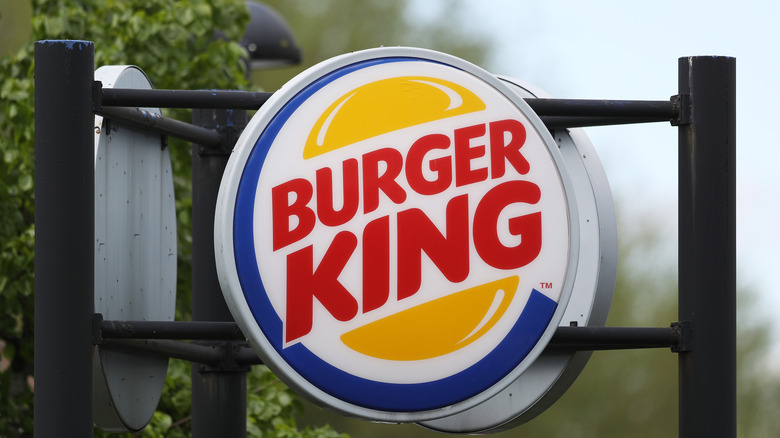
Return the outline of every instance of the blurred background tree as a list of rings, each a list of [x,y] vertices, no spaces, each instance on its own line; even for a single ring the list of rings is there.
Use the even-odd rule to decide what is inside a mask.
[[[96,42],[96,66],[111,64],[137,64],[147,73],[156,88],[197,89],[248,87],[240,57],[245,53],[237,44],[248,18],[242,0],[0,0],[0,218],[0,351],[0,437],[29,436],[32,430],[33,278],[34,230],[33,222],[34,73],[32,41],[44,39],[86,39]],[[458,56],[490,70],[491,37],[465,31],[461,2],[451,2],[435,17],[419,17],[413,12],[420,1],[346,0],[267,0],[289,23],[305,58],[299,67],[252,73],[251,82],[264,90],[275,91],[296,73],[320,61],[350,51],[380,46],[408,45],[438,50]],[[596,352],[578,380],[556,405],[528,423],[498,436],[545,437],[677,436],[676,356],[666,349]],[[666,233],[654,228],[653,220],[638,220],[639,213],[626,214],[628,220],[619,216],[621,245],[619,273],[608,326],[664,326],[676,320],[676,293],[675,250],[664,243]],[[357,437],[434,436],[433,432],[411,425],[378,425],[331,414],[310,405],[301,419],[304,404],[263,367],[255,367],[249,378],[248,425],[249,436],[334,436],[334,430],[317,426],[326,422]],[[756,319],[750,292],[740,291],[738,393],[739,437],[773,437],[780,428],[777,412],[780,402],[780,376],[767,365],[768,321]],[[177,320],[190,320],[190,152],[187,144],[172,141],[179,242],[179,258]],[[189,363],[172,359],[159,411],[140,436],[189,436]],[[187,121],[191,118],[186,111],[165,111],[165,115]],[[213,40],[213,29],[219,29],[231,41]]]

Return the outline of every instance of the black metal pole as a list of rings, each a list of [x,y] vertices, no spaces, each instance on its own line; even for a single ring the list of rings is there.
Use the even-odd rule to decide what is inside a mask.
[[[194,142],[206,146],[213,147],[217,147],[221,145],[221,138],[215,131],[199,127],[137,108],[123,107],[104,107],[95,112],[114,122],[127,125],[145,130],[179,138],[189,142]]]
[[[653,348],[670,348],[674,351],[685,351],[684,329],[679,323],[673,323],[669,327],[558,327],[546,349],[561,351],[584,351]],[[137,340],[164,340],[179,339],[221,341],[246,341],[245,337],[235,322],[189,321],[146,321],[102,320],[102,316],[96,314],[93,340],[98,344],[113,340],[132,339]]]
[[[110,339],[101,344],[105,349],[152,356],[176,358],[209,365],[213,367],[256,365],[263,364],[255,351],[250,347],[246,341],[213,343],[208,345],[202,345],[180,341],[161,339]]]
[[[35,313],[34,368],[35,376],[34,431],[36,436],[93,436],[92,401],[92,335],[91,331],[94,294],[94,152],[93,135],[94,122],[91,94],[94,71],[94,45],[86,41],[40,41],[35,44],[35,294]]]
[[[233,340],[247,340],[235,322],[201,321],[137,321],[105,320],[101,318],[96,329],[100,331],[100,338],[96,341],[101,342],[105,339],[176,339],[228,341]]]
[[[681,122],[679,133],[679,321],[690,321],[692,336],[690,350],[679,353],[679,437],[684,438],[713,437],[736,437],[736,186],[735,59],[723,57],[692,57],[679,59],[679,91],[684,103],[689,96],[689,105],[681,109]]]
[[[216,271],[214,251],[214,220],[216,201],[221,180],[231,149],[247,122],[247,112],[242,110],[197,110],[193,111],[193,124],[215,130],[225,137],[224,147],[220,149],[194,144],[192,154],[193,206],[192,285],[193,321],[233,321],[222,295]],[[193,438],[206,437],[246,437],[246,367],[214,367],[193,363],[192,370],[192,434]]]
[[[211,90],[183,90],[153,89],[147,90],[112,88],[101,89],[101,105],[107,106],[148,107],[213,109],[214,108],[250,110],[260,108],[273,94],[269,92],[263,92]]]
[[[662,120],[670,121],[677,116],[678,106],[676,100],[662,101],[612,100],[571,99],[527,98],[526,102],[539,116],[558,116],[601,117],[623,117]]]
[[[215,108],[252,110],[260,108],[273,94],[269,92],[189,90],[152,89],[147,90],[112,88],[101,89],[99,106],[185,108]],[[529,98],[525,100],[539,116],[595,117],[601,117],[606,124],[613,124],[615,119],[622,118],[636,119],[628,123],[652,121],[669,121],[676,118],[679,105],[677,101],[609,100]],[[598,123],[591,120],[588,126]]]
[[[664,118],[648,116],[649,117],[607,116],[602,117],[596,116],[539,116],[545,126],[550,130],[557,129],[563,129],[581,127],[606,126],[617,125],[636,124],[660,122],[670,122],[671,119],[664,117]]]
[[[546,347],[546,351],[584,351],[653,348],[675,348],[679,343],[679,337],[674,327],[569,327],[563,326],[557,328],[554,335]]]
[[[214,366],[218,365],[225,355],[219,345],[202,345],[180,341],[167,340],[163,339],[114,339],[105,341],[101,347],[106,350],[119,351],[133,354],[144,355],[157,356],[165,358],[175,358]]]

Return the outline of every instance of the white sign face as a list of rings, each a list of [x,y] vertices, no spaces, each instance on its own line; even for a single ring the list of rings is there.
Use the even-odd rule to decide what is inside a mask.
[[[457,58],[421,49],[385,48],[344,55],[309,69],[282,88],[252,119],[232,154],[220,189],[215,222],[215,247],[220,282],[233,315],[262,358],[286,382],[318,403],[351,415],[382,421],[420,421],[460,412],[491,397],[515,380],[538,357],[557,326],[569,299],[578,250],[576,209],[568,177],[561,170],[561,156],[553,139],[526,103],[494,76]]]

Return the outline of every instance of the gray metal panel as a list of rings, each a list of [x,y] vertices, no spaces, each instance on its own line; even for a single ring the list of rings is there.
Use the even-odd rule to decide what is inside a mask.
[[[173,320],[175,308],[177,247],[174,193],[169,150],[162,150],[160,136],[120,125],[95,116],[95,312],[102,314],[105,319],[124,320]],[[93,355],[93,375],[94,421],[100,428],[110,431],[135,431],[145,427],[156,409],[164,384],[168,363],[167,358],[147,357],[113,351],[96,345]],[[95,79],[102,81],[104,87],[151,89],[151,83],[141,70],[132,66],[104,66],[95,71]],[[147,109],[159,115],[160,109]]]
[[[606,175],[591,143],[581,129],[552,131],[564,158],[566,170],[574,182],[580,230],[580,254],[574,288],[560,325],[566,326],[575,323],[579,326],[604,326],[613,295],[617,264],[617,236],[614,206]],[[498,432],[512,428],[531,420],[549,407],[562,396],[576,379],[589,360],[592,352],[543,353],[518,379],[492,398],[473,408],[452,416],[419,423],[426,428],[445,432],[468,433]],[[522,98],[549,97],[545,93],[513,79],[503,78]]]

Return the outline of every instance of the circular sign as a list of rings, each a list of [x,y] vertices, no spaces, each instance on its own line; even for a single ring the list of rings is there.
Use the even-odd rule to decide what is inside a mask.
[[[593,146],[582,129],[559,129],[552,132],[562,154],[567,172],[574,183],[580,233],[579,259],[573,290],[561,322],[565,326],[603,326],[606,321],[614,288],[617,266],[617,235],[614,205],[606,175]],[[518,379],[495,396],[480,405],[455,415],[420,423],[424,427],[444,432],[463,433],[475,433],[498,432],[512,428],[531,420],[549,407],[563,395],[579,375],[591,356],[591,351],[565,352],[545,351]],[[546,93],[514,79],[501,77],[522,98],[549,98]]]
[[[95,229],[94,310],[108,320],[131,320],[170,321],[174,319],[176,295],[177,243],[173,179],[169,151],[161,147],[161,136],[124,125],[95,115]],[[136,431],[144,428],[151,419],[158,405],[167,373],[168,359],[116,351],[109,346],[95,346],[93,357],[93,414],[95,422],[101,429],[109,431]],[[94,74],[105,88],[151,89],[152,85],[143,71],[135,66],[101,66]],[[150,112],[160,115],[160,108],[144,108]]]
[[[317,403],[346,414],[379,421],[422,421],[455,414],[489,399],[512,382],[539,356],[557,327],[568,302],[577,265],[579,232],[574,194],[557,144],[527,104],[496,77],[462,60],[426,49],[382,48],[348,54],[324,62],[302,73],[277,92],[250,121],[230,158],[220,187],[215,220],[215,247],[219,280],[232,314],[267,365],[288,384]]]

